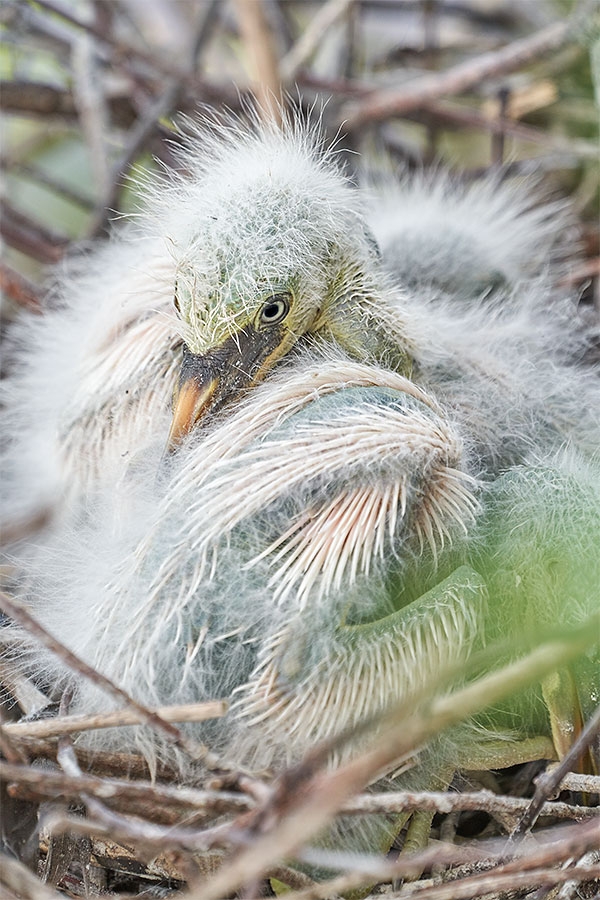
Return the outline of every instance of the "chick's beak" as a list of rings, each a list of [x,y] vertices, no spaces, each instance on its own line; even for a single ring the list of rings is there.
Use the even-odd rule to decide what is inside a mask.
[[[210,379],[205,385],[192,376],[179,384],[174,401],[173,417],[168,438],[167,449],[169,453],[174,452],[204,413],[209,409],[218,384],[217,378]]]
[[[283,356],[296,340],[284,327],[276,327],[260,330],[248,326],[205,354],[194,354],[185,346],[181,371],[174,397],[173,418],[167,444],[167,453],[174,453],[191,430],[210,412],[214,412],[252,386],[261,381],[277,360]]]

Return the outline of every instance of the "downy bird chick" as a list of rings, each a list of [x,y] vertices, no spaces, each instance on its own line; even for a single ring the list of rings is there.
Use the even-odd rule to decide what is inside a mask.
[[[417,690],[421,681],[467,661],[489,634],[517,635],[524,618],[533,629],[551,607],[556,624],[577,624],[591,614],[600,582],[597,465],[599,391],[597,374],[573,364],[588,338],[574,327],[571,305],[546,302],[555,273],[548,255],[555,242],[544,213],[514,207],[513,190],[483,184],[482,197],[493,197],[496,215],[481,220],[483,246],[493,247],[497,217],[520,225],[503,238],[504,286],[498,286],[497,266],[449,229],[448,245],[462,262],[452,275],[435,239],[426,278],[400,264],[402,247],[390,238],[380,259],[373,240],[384,200],[368,202],[346,179],[313,131],[295,123],[284,128],[231,126],[197,135],[185,153],[185,171],[147,189],[147,208],[108,245],[77,264],[56,287],[57,306],[38,323],[25,322],[15,338],[15,372],[6,384],[7,420],[13,439],[6,461],[11,507],[16,513],[50,502],[56,511],[49,529],[16,552],[25,571],[21,593],[36,616],[70,648],[148,706],[223,697],[234,698],[229,716],[211,726],[185,726],[233,759],[261,767],[296,758],[314,741],[354,724]],[[522,739],[541,734],[561,743],[557,712],[546,713],[539,690],[524,700],[513,730]],[[147,729],[98,732],[97,744],[141,749],[150,760],[174,753]],[[520,533],[537,548],[549,537],[559,559],[552,578],[540,550],[530,573],[513,536]],[[35,666],[50,682],[73,683],[75,679],[59,661],[29,648]],[[106,709],[107,701],[94,686],[77,680],[74,704],[77,710]],[[463,195],[431,183],[434,205],[442,192],[466,220],[468,205],[482,202],[475,186]],[[570,483],[578,502],[564,507]],[[531,525],[535,509],[544,525]]]

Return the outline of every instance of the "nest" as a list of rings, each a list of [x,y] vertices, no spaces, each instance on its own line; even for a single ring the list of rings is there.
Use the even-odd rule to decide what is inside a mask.
[[[532,890],[559,891],[558,896],[593,897],[600,875],[598,804],[600,777],[572,772],[597,738],[600,712],[591,720],[560,764],[539,760],[499,772],[479,771],[455,775],[450,791],[398,791],[378,780],[381,773],[418,766],[422,743],[513,689],[538,677],[577,654],[590,637],[574,633],[570,640],[541,646],[522,658],[448,694],[431,684],[416,707],[406,703],[361,727],[362,749],[331,769],[331,756],[357,737],[356,730],[312,748],[297,765],[259,776],[238,769],[184,736],[174,723],[200,721],[225,714],[228,704],[221,702],[148,710],[130,700],[118,712],[86,716],[68,714],[68,698],[63,697],[58,714],[44,718],[29,715],[3,725],[4,841],[15,858],[4,857],[3,880],[11,896],[35,899],[58,896],[49,885],[54,884],[69,896],[119,895],[164,896],[175,890],[193,898],[268,897],[285,885],[294,900],[364,895],[406,898],[417,896],[430,900],[487,896],[528,896]],[[78,745],[76,738],[88,730],[112,726],[135,727],[144,722],[166,734],[182,753],[194,758],[192,784],[184,786],[176,770],[160,764],[151,772],[143,758],[125,753],[93,752]],[[342,837],[348,822],[359,817],[366,827],[383,816],[396,823],[394,841],[388,853],[346,851],[342,842],[334,850],[322,836],[325,828],[337,823]],[[49,701],[30,680],[5,667],[4,676],[17,698],[11,715]],[[35,625],[35,637],[50,645],[85,677],[102,680]],[[27,614],[5,598],[12,615],[31,627]],[[550,742],[539,739],[539,755],[553,748]]]

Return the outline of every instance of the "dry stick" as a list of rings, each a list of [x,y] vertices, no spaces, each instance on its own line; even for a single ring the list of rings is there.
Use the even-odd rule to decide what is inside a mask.
[[[8,112],[15,112],[23,116],[39,117],[46,120],[52,116],[68,122],[77,117],[77,110],[72,92],[39,82],[12,81],[4,83],[2,87],[2,109]],[[130,96],[125,94],[123,89],[119,88],[111,93],[108,100],[112,123],[121,128],[129,128],[136,117]],[[90,201],[76,194],[64,185],[59,185],[44,174],[44,178],[50,187],[62,193],[78,205],[87,206],[94,205]],[[7,167],[15,165],[22,172],[27,168],[14,160],[15,153],[13,151],[6,162]],[[38,181],[42,181],[42,174],[40,170],[35,170],[35,176]]]
[[[597,158],[597,147],[593,142],[584,140],[571,140],[558,135],[553,135],[531,126],[520,123],[507,118],[489,118],[476,110],[460,107],[456,104],[434,101],[429,101],[422,104],[421,110],[431,114],[454,125],[480,128],[524,141],[543,145],[548,148],[573,155],[592,158]]]
[[[348,797],[362,788],[400,759],[410,753],[441,731],[461,721],[520,689],[526,684],[537,681],[578,655],[597,638],[594,629],[598,616],[572,634],[569,640],[545,643],[520,660],[487,675],[452,694],[433,699],[428,709],[421,710],[399,721],[397,708],[385,717],[378,741],[372,749],[328,774],[319,773],[295,786],[296,804],[293,795],[283,798],[274,794],[278,807],[272,802],[255,813],[253,829],[255,833],[262,829],[249,848],[230,860],[215,876],[189,895],[196,900],[215,900],[234,891],[264,871],[277,860],[290,856],[312,836],[326,826]]]
[[[540,886],[554,886],[578,878],[589,882],[600,875],[600,865],[589,867],[577,867],[566,870],[553,870],[543,869],[505,875],[498,875],[494,872],[467,879],[462,879],[442,885],[415,884],[405,886],[402,890],[384,894],[386,900],[408,900],[412,898],[426,900],[476,900],[489,893],[497,897],[499,893],[522,888],[536,888]],[[323,884],[324,890],[319,887],[286,894],[286,900],[329,900],[333,891],[337,897],[342,893],[365,886],[364,881],[359,885],[355,879],[342,877]]]
[[[111,216],[117,211],[119,203],[119,196],[123,186],[123,177],[126,176],[133,163],[152,135],[160,119],[171,111],[176,104],[181,88],[180,80],[173,79],[164,92],[150,107],[146,113],[131,130],[127,146],[122,156],[113,167],[108,189],[99,204],[99,209],[90,226],[88,232],[88,237],[98,237],[105,231]]]
[[[281,124],[282,118],[282,95],[281,80],[278,61],[275,50],[273,36],[264,11],[263,0],[234,0],[241,33],[250,62],[251,79],[254,85],[254,90],[264,119]]]
[[[76,799],[84,792],[101,800],[140,805],[144,803],[161,814],[167,809],[183,814],[210,810],[218,813],[229,812],[243,812],[253,807],[254,803],[248,796],[232,792],[203,790],[182,786],[175,787],[144,781],[133,781],[122,778],[103,778],[85,773],[74,776],[48,769],[0,761],[0,778],[11,785],[24,786],[28,794],[47,799],[61,795]],[[11,796],[20,792],[10,788]]]
[[[0,751],[5,758],[11,763],[16,764],[22,763],[26,764],[28,762],[27,755],[22,748],[14,744],[10,738],[5,734],[2,726],[0,723]]]
[[[2,262],[0,262],[0,288],[4,294],[16,303],[34,313],[41,313],[42,309],[39,294],[39,289],[31,282],[22,275],[11,268]],[[3,526],[2,533],[2,541],[7,530]]]
[[[25,898],[29,900],[64,900],[65,894],[53,890],[39,880],[30,869],[20,862],[7,854],[2,854],[0,869],[0,882],[10,893],[6,896]]]
[[[286,82],[292,79],[297,72],[313,54],[330,28],[343,16],[355,0],[327,0],[312,18],[302,35],[281,61],[280,66],[282,80]]]
[[[596,826],[587,823],[580,826],[555,828],[545,842],[505,865],[498,867],[504,851],[504,842],[496,838],[475,842],[462,846],[440,842],[434,842],[424,850],[408,855],[401,854],[394,862],[385,857],[354,855],[352,860],[346,860],[345,855],[311,849],[310,853],[304,853],[301,858],[306,862],[331,868],[341,868],[342,858],[346,863],[345,868],[354,867],[355,871],[344,874],[318,885],[318,891],[291,893],[285,897],[290,900],[323,900],[335,892],[343,894],[362,888],[376,881],[393,881],[397,879],[418,876],[426,869],[439,864],[451,869],[462,864],[484,866],[487,870],[494,869],[493,874],[515,875],[530,870],[539,870],[543,867],[569,858],[585,849],[594,847],[598,837]],[[469,875],[461,881],[457,879],[451,882],[457,891],[463,883],[468,884]],[[425,885],[420,883],[419,888],[424,891]]]
[[[59,716],[41,721],[6,723],[5,728],[6,733],[13,738],[45,738],[82,731],[143,724],[144,720],[138,712],[132,709],[123,709],[106,713],[91,715],[82,714],[78,715]],[[225,701],[211,701],[204,703],[159,707],[154,711],[165,723],[200,722],[225,716],[229,704]]]
[[[45,83],[16,80],[4,83],[2,87],[2,109],[7,112],[16,112],[21,114],[45,117],[51,115],[61,116],[70,119],[76,117],[76,109],[72,93]]]
[[[181,75],[169,78],[167,84],[160,97],[151,104],[146,112],[132,128],[124,153],[113,167],[107,190],[102,198],[89,231],[90,237],[97,237],[105,231],[111,215],[118,208],[123,179],[152,136],[160,120],[171,112],[177,105],[184,81],[191,72],[198,51],[208,31],[208,25],[212,12],[214,2],[208,9],[198,28],[189,50],[187,68]]]
[[[89,229],[89,237],[99,236],[106,228],[111,214],[118,205],[119,196],[122,186],[122,179],[128,172],[137,157],[152,136],[161,118],[169,114],[176,107],[185,81],[193,71],[196,58],[203,44],[209,35],[215,8],[215,0],[205,9],[197,25],[196,32],[189,49],[186,71],[179,76],[170,78],[163,92],[132,129],[124,153],[113,168],[108,190],[103,198],[98,211]]]
[[[441,885],[422,887],[416,885],[408,885],[400,891],[386,895],[386,900],[407,900],[411,898],[427,900],[477,900],[487,894],[497,896],[501,892],[515,891],[524,888],[537,888],[543,886],[553,887],[565,882],[577,879],[581,881],[592,881],[600,876],[600,866],[580,867],[568,869],[544,869],[500,875],[495,872]]]
[[[560,790],[564,790],[587,793],[600,793],[600,775],[589,775],[569,772],[562,779],[560,786]]]
[[[583,139],[570,139],[557,134],[552,134],[535,127],[507,118],[500,121],[496,118],[491,118],[475,109],[442,100],[427,100],[419,104],[417,109],[406,112],[406,118],[421,122],[424,115],[430,115],[451,126],[477,128],[495,133],[503,132],[506,136],[541,145],[569,155],[597,158],[597,147],[594,142]],[[300,85],[333,95],[343,94],[355,97],[366,97],[373,93],[374,89],[371,85],[356,80],[320,78],[311,73],[302,73],[298,79]]]
[[[43,263],[58,263],[64,255],[69,242],[66,237],[53,233],[47,228],[33,222],[5,201],[1,201],[0,232],[5,239],[7,244]]]
[[[168,64],[163,60],[159,60],[152,54],[134,45],[114,39],[101,28],[97,26],[92,22],[84,22],[75,15],[67,8],[49,0],[36,0],[37,6],[46,11],[56,15],[77,28],[92,35],[103,43],[108,45],[125,59],[135,57],[149,65],[153,69],[169,76],[179,77],[184,74],[181,70]]]
[[[54,771],[0,762],[0,776],[4,781],[28,787],[27,795],[48,799],[61,794],[74,798],[85,792],[99,799],[126,802],[130,804],[146,803],[163,812],[168,809],[182,813],[202,812],[209,808],[219,812],[248,810],[255,804],[246,796],[230,792],[177,787],[112,778],[102,778],[86,774],[71,778]],[[426,809],[443,813],[461,810],[482,810],[491,814],[500,812],[515,815],[525,808],[529,801],[519,798],[496,796],[487,792],[452,794],[432,792],[394,792],[390,794],[374,794],[360,795],[342,806],[340,810],[344,815],[357,814],[393,813],[414,809]],[[541,815],[559,818],[590,818],[598,816],[598,809],[572,806],[564,803],[545,802]]]
[[[600,705],[593,714],[567,753],[557,766],[538,778],[535,794],[528,808],[516,826],[510,838],[511,841],[527,833],[532,827],[536,821],[544,804],[550,795],[556,792],[563,778],[571,769],[579,758],[585,753],[596,736],[600,731]]]
[[[13,158],[5,156],[0,157],[0,166],[5,169],[9,168],[30,180],[49,188],[54,193],[73,204],[87,210],[93,209],[94,202],[90,197],[86,197],[74,190],[68,185],[57,180],[42,170],[41,168],[23,163],[12,155]]]
[[[491,815],[506,814],[515,817],[527,809],[530,803],[529,799],[494,794],[488,791],[458,793],[446,792],[406,792],[377,793],[360,795],[345,803],[339,811],[344,814],[399,813],[404,811],[422,809],[442,813],[451,813],[455,811],[482,811]],[[545,801],[540,815],[561,818],[584,819],[598,816],[598,809],[571,805],[566,803]]]
[[[41,624],[37,622],[23,606],[0,590],[0,607],[33,636],[54,653],[72,670],[91,680],[96,685],[114,697],[122,701],[139,716],[142,722],[165,735],[173,742],[184,749],[194,758],[207,754],[206,748],[187,740],[175,726],[165,721],[156,713],[135,700],[130,695],[73,653],[49,633]]]
[[[72,87],[74,100],[78,111],[78,119],[90,162],[96,193],[101,197],[106,195],[109,184],[108,141],[107,128],[109,116],[104,80],[101,76],[99,62],[92,36],[86,33],[78,34],[72,45],[71,54]]]
[[[171,849],[187,853],[203,853],[242,842],[230,824],[219,825],[208,829],[187,828],[176,825],[162,825],[136,818],[132,818],[110,809],[93,798],[89,798],[102,807],[101,813],[98,806],[87,820],[59,813],[50,813],[44,820],[45,827],[53,834],[68,832],[95,837],[105,838],[131,846],[139,842],[156,853],[162,853]],[[248,842],[247,836],[243,842],[246,846]]]
[[[78,19],[71,11],[49,0],[36,0],[36,5],[49,12],[57,15],[74,26],[94,36],[109,48],[116,66],[122,65],[130,74],[134,71],[130,63],[134,60],[138,60],[149,66],[152,72],[168,78],[181,79],[183,84],[192,91],[197,102],[200,94],[204,94],[206,99],[218,103],[226,102],[233,107],[239,98],[239,94],[207,81],[195,75],[191,75],[177,66],[170,65],[167,61],[134,45],[120,41],[96,26]]]
[[[362,101],[348,105],[347,109],[342,111],[342,117],[348,129],[356,129],[367,123],[405,114],[421,107],[423,103],[443,97],[465,92],[485,79],[506,74],[522,67],[541,55],[559,48],[569,37],[572,24],[568,21],[561,21],[550,25],[533,35],[514,42],[498,50],[483,54],[474,59],[457,65],[441,73],[432,73],[418,78],[401,88],[376,91]]]

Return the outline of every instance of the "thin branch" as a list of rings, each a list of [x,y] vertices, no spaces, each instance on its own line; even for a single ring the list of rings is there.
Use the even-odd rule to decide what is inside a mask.
[[[211,811],[216,814],[227,812],[244,812],[256,804],[246,795],[227,791],[201,790],[180,785],[172,786],[143,781],[128,780],[123,778],[103,778],[85,773],[80,773],[75,776],[48,769],[0,761],[0,778],[9,784],[23,786],[28,789],[28,796],[47,799],[61,795],[77,800],[84,792],[102,800],[127,804],[146,805],[152,817],[162,819],[167,808],[181,815]]]
[[[3,82],[0,107],[6,112],[14,112],[24,115],[30,115],[46,117],[53,115],[61,116],[67,118],[76,118],[77,111],[72,93],[45,83],[15,80]]]
[[[392,881],[402,878],[418,877],[424,870],[442,864],[449,869],[466,863],[468,867],[466,878],[456,877],[448,884],[442,886],[424,882],[405,886],[400,892],[384,895],[398,900],[418,895],[434,900],[427,891],[452,888],[456,893],[436,898],[436,900],[452,900],[463,896],[480,897],[484,892],[477,893],[485,877],[507,876],[507,880],[515,876],[548,871],[545,867],[557,864],[596,846],[598,839],[598,827],[595,822],[576,826],[562,827],[546,833],[546,839],[538,838],[541,843],[524,851],[509,862],[499,865],[503,858],[503,842],[495,839],[462,845],[451,845],[441,842],[434,842],[424,850],[408,854],[403,853],[395,860],[378,856],[354,855],[350,858],[344,854],[312,848],[302,854],[302,859],[310,864],[328,868],[355,869],[318,885],[311,891],[299,891],[285,895],[287,900],[325,900],[332,895],[347,894],[365,887],[376,881]],[[474,877],[483,879],[474,885],[471,877],[473,864],[487,871]],[[465,885],[465,894],[460,892]]]
[[[564,790],[587,793],[596,793],[600,794],[600,775],[592,775],[568,772],[563,778],[560,784],[560,791]]]
[[[215,10],[214,2],[202,11],[188,53],[186,72],[169,79],[161,95],[150,106],[133,128],[128,137],[127,145],[123,154],[113,167],[108,189],[105,193],[97,213],[88,231],[91,237],[98,236],[106,229],[110,216],[119,207],[119,197],[123,184],[123,180],[140,153],[144,149],[159,126],[160,120],[177,109],[183,88],[189,76],[193,71],[197,55],[210,34]]]
[[[308,778],[293,777],[294,769],[286,775],[287,793],[275,792],[271,803],[252,814],[248,827],[254,838],[251,848],[237,855],[202,887],[202,900],[214,900],[235,890],[267,870],[270,865],[291,855],[313,835],[319,832],[327,825],[349,796],[366,786],[439,732],[463,720],[522,688],[525,684],[537,681],[579,654],[596,639],[593,622],[573,632],[569,640],[550,642],[538,647],[523,658],[485,676],[455,692],[432,700],[429,707],[403,716],[396,708],[385,717],[377,742],[371,749],[330,773],[309,774]]]
[[[106,194],[109,178],[107,127],[109,117],[104,88],[104,80],[101,75],[96,52],[96,45],[89,34],[83,33],[73,42],[71,54],[71,63],[74,99],[77,107],[82,134],[88,152],[97,192],[101,197]]]
[[[509,118],[490,118],[475,110],[444,102],[430,101],[422,104],[422,111],[458,127],[464,126],[478,128],[489,131],[493,134],[502,134],[520,140],[538,144],[555,151],[592,159],[597,157],[597,148],[591,141],[570,139],[543,131],[528,125],[524,125]]]
[[[2,854],[2,863],[0,867],[0,882],[7,890],[11,892],[8,896],[24,898],[22,900],[64,900],[64,893],[53,890],[38,879],[31,870],[22,863],[7,854]]]
[[[110,695],[124,703],[138,715],[145,724],[167,736],[170,740],[183,748],[194,758],[201,758],[206,752],[206,748],[188,741],[174,725],[163,720],[158,714],[137,701],[106,677],[90,666],[50,634],[40,623],[36,621],[22,605],[8,596],[5,592],[0,592],[0,607],[43,645],[52,651],[71,669],[87,678]]]
[[[281,124],[282,112],[282,98],[281,79],[273,35],[263,5],[263,0],[234,0],[241,33],[250,65],[251,80],[263,117]]]
[[[91,715],[75,715],[61,716],[39,721],[7,723],[4,728],[12,738],[44,738],[90,730],[145,724],[145,718],[137,709],[127,708],[101,714]],[[200,722],[221,717],[227,713],[228,705],[226,701],[215,701],[203,703],[159,707],[154,711],[162,721],[169,723]]]
[[[600,732],[600,705],[596,710],[561,761],[554,767],[538,778],[535,794],[528,807],[515,828],[511,837],[511,841],[526,834],[530,830],[537,819],[544,804],[558,789],[564,776],[574,768],[579,758],[583,756],[593,741]]]
[[[1,203],[0,232],[9,246],[26,254],[43,263],[57,263],[62,259],[66,251],[69,241],[65,236],[57,234],[45,227],[33,222],[3,199]]]
[[[556,51],[570,37],[571,27],[569,20],[551,24],[537,33],[507,45],[498,50],[483,54],[440,73],[433,73],[422,76],[399,88],[375,91],[364,100],[348,106],[342,116],[347,128],[354,130],[368,123],[406,114],[421,107],[424,103],[468,91],[485,80],[507,74],[521,68],[545,53]]]
[[[0,165],[4,170],[9,170],[49,189],[64,199],[82,208],[87,211],[93,209],[94,203],[93,199],[83,195],[65,183],[56,179],[40,168],[36,166],[23,163],[18,159],[14,158],[15,154],[8,157],[0,157]]]
[[[553,887],[575,879],[592,882],[600,876],[600,866],[593,865],[588,867],[583,866],[566,869],[543,869],[505,874],[499,874],[495,871],[489,874],[479,875],[442,885],[421,887],[417,884],[404,887],[401,891],[388,894],[385,900],[409,900],[409,898],[422,898],[422,900],[476,900],[492,892],[496,897],[501,893],[527,888]]]
[[[314,53],[321,42],[331,27],[346,14],[347,10],[354,4],[356,0],[328,0],[319,9],[313,17],[299,39],[281,61],[280,68],[282,80],[286,82],[291,81],[298,71]]]
[[[195,105],[201,100],[218,104],[226,103],[232,109],[238,107],[240,94],[233,90],[229,90],[224,86],[216,85],[194,74],[187,72],[180,66],[172,65],[164,59],[135,45],[123,42],[91,23],[84,22],[63,6],[49,0],[35,0],[38,6],[61,17],[72,25],[93,35],[109,48],[115,65],[122,66],[133,75],[131,62],[137,60],[144,63],[156,77],[161,76],[161,81],[166,77],[181,81],[189,91]]]
[[[500,814],[516,817],[528,808],[530,803],[528,799],[494,794],[488,791],[458,793],[420,791],[422,792],[398,792],[367,794],[359,795],[345,803],[339,811],[345,814],[383,813],[388,814],[420,809],[447,814],[456,811],[483,811],[493,816]],[[558,818],[583,819],[597,816],[599,812],[595,808],[576,806],[565,803],[545,801],[540,815]]]
[[[18,305],[38,314],[42,312],[42,305],[40,299],[40,292],[38,288],[21,274],[17,272],[3,262],[0,262],[0,289],[8,297]],[[46,521],[45,510],[35,521],[35,531]],[[12,534],[25,536],[31,533],[32,529],[28,528],[25,532],[21,528]],[[9,543],[6,539],[7,527],[3,525],[1,534],[3,543]],[[10,536],[11,540],[20,539],[20,537]]]

